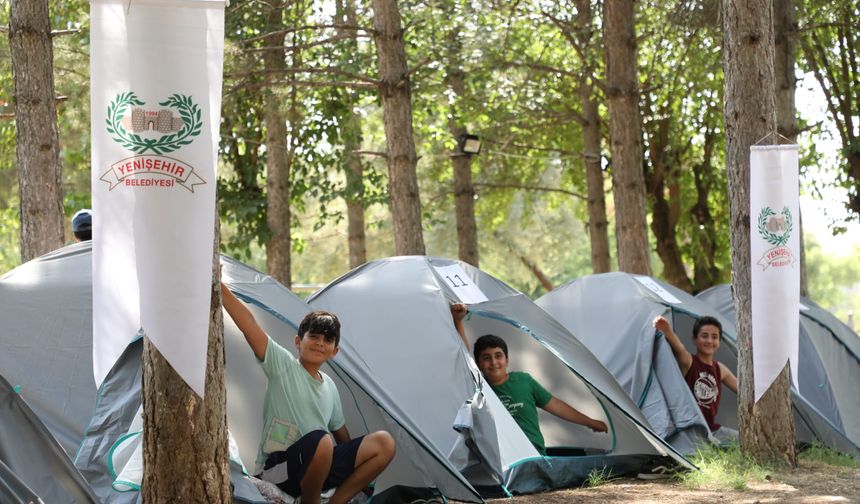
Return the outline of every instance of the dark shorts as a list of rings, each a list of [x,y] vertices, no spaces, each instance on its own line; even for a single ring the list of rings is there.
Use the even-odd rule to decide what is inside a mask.
[[[329,435],[326,431],[316,430],[305,435],[284,451],[270,453],[267,458],[260,478],[275,483],[281,490],[294,497],[301,495],[301,489],[300,484],[323,436]],[[324,491],[338,486],[350,475],[354,472],[356,455],[364,436],[334,446],[331,468],[323,486]]]

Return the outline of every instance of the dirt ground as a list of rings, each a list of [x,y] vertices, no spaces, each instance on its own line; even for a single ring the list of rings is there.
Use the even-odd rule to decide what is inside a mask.
[[[690,489],[675,480],[642,481],[629,478],[616,479],[598,487],[555,491],[534,495],[488,501],[497,504],[528,504],[609,503],[632,502],[645,504],[734,503],[760,504],[769,503],[860,503],[860,469],[839,467],[817,462],[801,461],[798,469],[771,474],[768,480],[752,483],[747,490]]]

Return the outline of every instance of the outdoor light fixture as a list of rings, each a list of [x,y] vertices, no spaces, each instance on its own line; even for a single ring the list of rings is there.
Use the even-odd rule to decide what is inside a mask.
[[[474,134],[464,133],[460,135],[458,142],[459,151],[465,155],[476,155],[480,153],[481,143],[479,136]]]

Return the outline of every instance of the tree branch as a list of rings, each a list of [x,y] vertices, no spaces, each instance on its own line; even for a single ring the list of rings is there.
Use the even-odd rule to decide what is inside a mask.
[[[380,157],[387,159],[388,157],[387,153],[379,151],[378,151],[353,150],[355,151],[351,151],[355,154],[362,155],[368,155]]]
[[[52,38],[55,37],[63,36],[78,33],[82,31],[79,29],[68,29],[66,30],[53,30],[50,34]]]
[[[224,78],[243,78],[259,76],[282,75],[293,75],[301,73],[316,74],[328,74],[340,76],[364,82],[369,85],[375,87],[379,85],[379,81],[370,77],[358,74],[355,74],[341,70],[335,67],[318,68],[306,67],[296,67],[273,70],[257,69],[246,72],[238,72],[225,74]]]
[[[348,31],[364,32],[372,36],[378,34],[374,29],[354,25],[342,24],[321,24],[317,25],[304,25],[271,32],[251,38],[241,40],[239,43],[246,44],[269,38],[268,37],[286,35],[295,32],[309,30],[332,29]]]
[[[522,67],[549,73],[553,73],[578,79],[580,75],[576,73],[542,64],[536,63],[527,63],[511,61],[506,61],[502,64],[509,67]]]
[[[265,46],[242,49],[242,52],[250,53],[263,52],[271,50],[282,50],[286,53],[291,53],[305,50],[335,42],[341,40],[351,40],[351,35],[339,35],[304,44],[292,45]]]
[[[511,183],[476,182],[472,184],[477,188],[482,187],[497,189],[503,189],[522,190],[540,192],[551,192],[564,194],[570,196],[584,200],[588,200],[586,196],[580,193],[564,189],[538,186],[530,186],[521,184]]]

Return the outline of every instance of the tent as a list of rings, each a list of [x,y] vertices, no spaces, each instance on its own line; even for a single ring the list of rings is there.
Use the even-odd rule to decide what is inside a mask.
[[[0,277],[0,345],[5,351],[0,354],[0,370],[12,383],[20,385],[21,396],[33,405],[34,412],[73,460],[101,502],[122,503],[139,501],[139,491],[115,491],[111,464],[121,437],[126,436],[140,405],[141,341],[139,335],[129,335],[129,345],[98,391],[94,385],[92,369],[91,282],[91,246],[87,242],[66,247],[27,263]],[[442,495],[462,501],[481,501],[479,495],[443,454],[436,450],[376,382],[371,370],[355,365],[349,374],[334,365],[325,370],[338,383],[350,432],[354,436],[378,429],[390,430],[399,445],[394,462],[376,481],[374,502],[399,502]],[[246,467],[252,468],[262,427],[262,406],[265,378],[240,332],[225,314],[225,337],[228,424]],[[264,328],[278,342],[290,350],[298,322],[310,310],[306,304],[273,279],[224,256],[223,280],[251,309]],[[235,499],[247,502],[261,502],[260,494],[234,469]]]
[[[588,276],[561,286],[538,299],[536,303],[562,324],[582,342],[615,377],[627,394],[640,408],[654,430],[682,453],[693,453],[697,446],[709,439],[709,428],[681,375],[671,349],[665,339],[656,335],[652,323],[655,317],[665,314],[671,321],[670,306],[661,286],[647,277],[635,277],[622,272]],[[723,403],[736,402],[732,391],[724,390]]]
[[[482,494],[529,493],[581,483],[592,469],[608,468],[614,475],[638,470],[651,460],[668,458],[687,468],[692,466],[650,430],[644,417],[601,364],[560,325],[524,296],[502,282],[463,262],[420,256],[383,259],[362,265],[329,284],[307,300],[312,308],[334,311],[342,320],[341,350],[333,362],[351,375],[363,369],[372,370],[381,386],[431,443],[453,463]],[[543,413],[540,420],[549,453],[545,458],[539,455],[484,380],[453,326],[448,303],[466,301],[472,315],[464,322],[470,340],[489,331],[503,337],[509,345],[512,369],[527,370],[557,396],[590,416],[604,419],[610,427],[610,434],[598,434]],[[556,349],[548,343],[551,337],[564,346]]]
[[[543,296],[536,302],[579,338],[618,379],[630,397],[640,405],[654,428],[684,452],[689,444],[701,442],[706,438],[700,433],[703,422],[697,412],[689,413],[689,406],[694,403],[668,345],[662,337],[656,336],[651,321],[658,315],[665,315],[689,351],[694,351],[691,335],[696,318],[706,315],[715,316],[723,325],[723,340],[715,358],[737,372],[736,330],[733,321],[715,308],[681,290],[650,277],[615,272],[587,276],[570,282]],[[819,442],[846,452],[857,453],[857,447],[829,423],[823,415],[810,405],[810,400],[827,401],[831,393],[829,387],[820,387],[816,398],[809,398],[793,390],[793,400],[798,440],[802,442]],[[725,387],[716,423],[738,429],[737,397]],[[687,435],[679,436],[686,429]]]
[[[0,452],[0,502],[11,504],[25,504],[38,502],[61,503],[94,504],[98,501],[85,480],[71,462],[62,448],[18,393],[18,388],[13,386],[0,375]]]
[[[800,394],[818,414],[809,416],[823,418],[831,427],[847,437],[855,446],[860,446],[860,393],[857,388],[860,383],[860,337],[849,327],[829,312],[803,296],[800,303],[799,364]],[[735,316],[730,284],[723,284],[703,291],[697,297],[733,320]]]

